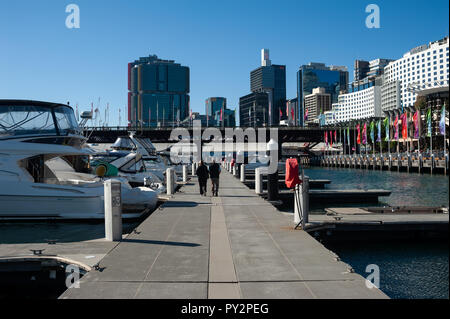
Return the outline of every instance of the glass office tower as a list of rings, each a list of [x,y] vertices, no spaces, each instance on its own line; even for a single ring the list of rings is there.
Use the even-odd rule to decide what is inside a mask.
[[[239,98],[239,113],[240,127],[260,127],[267,126],[268,122],[268,117],[269,97],[267,93],[261,92],[255,92],[245,96]]]
[[[209,97],[205,102],[205,112],[208,118],[208,126],[215,126],[216,124],[216,112],[220,112],[221,109],[225,110],[226,108],[226,98],[222,97]]]
[[[255,93],[267,93],[269,100],[267,119],[266,124],[278,126],[281,119],[286,119],[285,109],[286,101],[286,67],[283,65],[269,65],[267,66],[262,66],[252,71],[250,77],[251,91]],[[281,110],[281,116],[279,115]]]
[[[172,60],[165,60],[159,59],[155,54],[148,57],[141,57],[140,59],[128,64],[128,117],[130,126],[139,127],[175,126],[184,119],[189,116],[189,68],[176,63]]]
[[[308,63],[310,64],[301,66],[297,74],[297,95],[299,112],[298,113],[298,122],[300,126],[304,126],[305,113],[304,106],[304,96],[311,94],[314,88],[324,88],[326,93],[330,94],[332,103],[337,103],[340,91],[346,91],[348,84],[348,72],[346,67],[326,66],[322,63]]]

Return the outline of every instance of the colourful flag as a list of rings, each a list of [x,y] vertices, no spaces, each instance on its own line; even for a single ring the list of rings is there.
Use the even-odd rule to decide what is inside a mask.
[[[306,107],[305,114],[305,121],[308,120],[308,110]]]
[[[367,143],[367,123],[364,123],[363,129],[362,144],[366,145]]]
[[[329,131],[330,142],[330,146],[331,148],[333,144],[332,131]]]
[[[377,127],[377,142],[381,142],[381,127],[382,123],[380,119],[377,123],[378,124]]]
[[[358,145],[361,144],[361,140],[360,129],[360,124],[357,124],[356,128],[357,132],[357,143]]]
[[[279,109],[279,113],[280,119],[283,115],[281,108]]]
[[[427,114],[427,136],[431,137],[432,133],[431,116],[431,109],[428,109]]]
[[[374,121],[371,121],[370,126],[370,137],[373,144],[375,141],[374,133],[375,129],[375,125]]]
[[[324,133],[324,138],[326,145],[327,147],[328,145],[328,135],[326,130]]]
[[[394,126],[395,130],[394,139],[398,141],[399,139],[399,125],[398,116],[397,114],[394,122]]]
[[[385,141],[388,142],[390,141],[390,131],[389,127],[390,123],[389,124],[389,119],[388,117],[384,119],[385,133],[386,137],[385,135]]]
[[[441,110],[441,116],[439,124],[440,134],[444,135],[445,133],[445,119],[446,121],[445,112],[445,105],[444,105]]]
[[[347,131],[344,127],[344,144],[346,142],[347,138],[346,137],[346,133]]]
[[[408,137],[408,123],[407,114],[405,111],[402,116],[402,137],[403,139],[407,139]]]
[[[289,114],[289,104],[290,103],[286,102],[286,116],[290,115]]]
[[[220,121],[222,121],[223,117],[223,107],[221,108],[220,117]]]
[[[419,138],[419,119],[420,115],[418,110],[414,113],[413,117],[414,129],[414,137],[415,139]]]
[[[291,108],[291,116],[294,121],[294,108]]]
[[[334,142],[337,143],[337,132],[335,129],[334,134]]]

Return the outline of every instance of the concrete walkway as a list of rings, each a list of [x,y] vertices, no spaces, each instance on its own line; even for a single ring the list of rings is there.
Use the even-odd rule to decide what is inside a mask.
[[[198,188],[195,177],[158,210],[150,216],[108,254],[100,263],[101,271],[91,271],[81,279],[80,288],[67,290],[60,298],[177,298],[185,299],[199,298],[387,298],[380,290],[366,288],[364,277],[348,271],[349,265],[339,261],[334,254],[302,230],[293,230],[293,221],[255,194],[227,172],[222,172],[218,197],[201,197],[198,193]]]

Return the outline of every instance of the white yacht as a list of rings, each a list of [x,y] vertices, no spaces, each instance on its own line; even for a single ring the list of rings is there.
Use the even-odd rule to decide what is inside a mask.
[[[83,158],[91,154],[81,147],[86,140],[78,126],[72,108],[66,105],[46,102],[19,100],[0,100],[0,218],[5,219],[104,219],[104,192],[102,179],[89,174]],[[125,180],[121,180],[123,218],[137,218],[148,211],[154,209],[157,203],[157,193],[149,188],[145,187],[132,188]],[[72,171],[54,169],[56,159],[63,159],[65,164],[72,166]]]
[[[165,181],[165,173],[166,169],[170,166],[168,162],[164,161],[163,156],[158,155],[154,146],[151,142],[149,138],[145,138],[136,136],[132,131],[128,136],[119,137],[111,147],[112,150],[121,151],[137,152],[137,153],[141,154],[143,163],[146,171],[151,173],[157,176],[160,180]]]
[[[132,187],[147,186],[160,193],[165,192],[165,187],[162,180],[153,172],[149,170],[145,167],[141,153],[137,152],[120,151],[116,151],[112,151],[98,152],[90,156],[90,165],[94,170],[102,166],[106,169],[105,177],[113,177],[118,176],[126,178]]]

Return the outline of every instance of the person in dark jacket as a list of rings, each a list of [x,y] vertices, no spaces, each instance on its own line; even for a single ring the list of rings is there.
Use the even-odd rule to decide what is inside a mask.
[[[199,185],[200,191],[200,195],[206,196],[207,194],[207,181],[209,177],[209,173],[208,169],[204,163],[202,162],[204,161],[200,161],[199,164],[199,166],[196,171],[196,174],[198,178]]]
[[[219,181],[219,177],[221,172],[221,169],[218,163],[215,162],[215,160],[212,161],[214,162],[210,165],[209,170],[211,180],[212,184],[212,196],[218,196]]]

